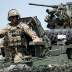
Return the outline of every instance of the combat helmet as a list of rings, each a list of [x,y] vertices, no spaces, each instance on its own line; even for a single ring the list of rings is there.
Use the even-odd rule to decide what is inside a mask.
[[[46,12],[49,13],[55,13],[56,11],[56,9],[54,8],[49,8],[51,9],[46,9]]]
[[[9,9],[8,16],[8,20],[11,21],[11,17],[14,16],[18,16],[16,17],[20,18],[20,15],[16,9],[11,9],[10,11]]]

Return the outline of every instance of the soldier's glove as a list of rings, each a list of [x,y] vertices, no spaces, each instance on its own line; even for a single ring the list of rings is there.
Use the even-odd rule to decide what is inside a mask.
[[[38,38],[38,37],[34,39],[33,42],[42,42],[42,38]]]

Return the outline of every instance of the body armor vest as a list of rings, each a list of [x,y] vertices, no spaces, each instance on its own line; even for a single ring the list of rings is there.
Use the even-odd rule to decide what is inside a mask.
[[[13,27],[11,26],[10,30],[8,30],[10,31],[6,33],[5,38],[5,45],[8,46],[15,47],[25,45],[23,46],[27,46],[27,40],[26,40],[24,32],[23,32],[19,26],[20,25]]]

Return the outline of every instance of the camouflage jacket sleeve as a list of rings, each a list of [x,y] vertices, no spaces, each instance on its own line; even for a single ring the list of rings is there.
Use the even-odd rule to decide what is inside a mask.
[[[37,38],[39,38],[36,33],[36,32],[33,31],[27,24],[21,23],[21,25],[20,23],[21,27],[24,31],[24,32],[28,34],[32,39],[33,40]]]
[[[4,37],[5,33],[9,31],[9,27],[11,26],[7,25],[8,26],[3,29],[0,29],[0,38]]]

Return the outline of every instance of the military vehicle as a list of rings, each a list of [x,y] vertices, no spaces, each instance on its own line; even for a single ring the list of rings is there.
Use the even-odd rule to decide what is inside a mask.
[[[72,62],[71,64],[72,60],[72,35],[71,37],[72,33],[72,2],[67,2],[66,4],[54,5],[46,5],[36,4],[30,3],[29,5],[41,6],[48,7],[54,8],[52,10],[48,9],[45,11],[48,13],[47,20],[44,20],[48,23],[47,27],[51,30],[45,30],[45,34],[47,37],[49,42],[47,47],[44,51],[43,55],[46,55],[42,57],[44,58],[40,57],[33,59],[33,65],[35,70],[33,71],[46,72],[71,72],[72,70]]]
[[[19,63],[15,63],[8,61],[10,62],[5,61],[4,59],[0,59],[0,72],[71,72],[72,70],[72,38],[71,34],[72,36],[72,31],[71,27],[63,27],[63,25],[62,24],[53,28],[52,26],[52,29],[51,26],[47,28],[51,28],[49,31],[48,30],[44,30],[38,18],[37,17],[37,16],[34,17],[30,17],[22,18],[21,17],[19,21],[23,22],[27,24],[36,32],[39,37],[43,39],[43,42],[41,42],[33,43],[30,37],[26,35],[28,40],[28,44],[27,48],[29,53],[31,56],[24,56],[23,60],[21,60],[23,61]],[[69,15],[68,15],[71,20],[71,10],[72,6],[71,6],[72,4],[70,3],[65,4],[67,5],[63,5],[68,9],[67,11]],[[52,7],[57,8],[55,13],[56,13],[59,7],[59,5],[54,5],[56,6],[49,6]],[[1,45],[1,47],[0,48],[3,49],[5,48]],[[56,19],[57,22],[55,23],[59,22],[57,20],[60,20],[58,19],[60,18]],[[53,21],[55,21],[54,19]],[[51,15],[51,12],[50,13]]]

